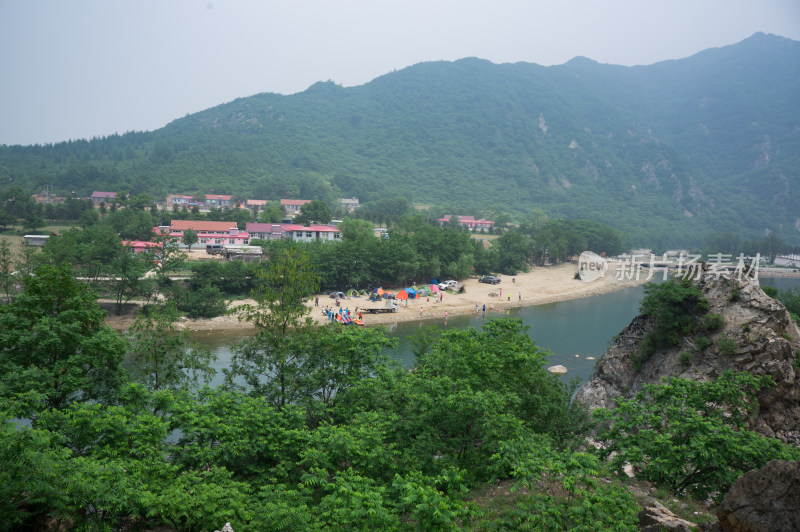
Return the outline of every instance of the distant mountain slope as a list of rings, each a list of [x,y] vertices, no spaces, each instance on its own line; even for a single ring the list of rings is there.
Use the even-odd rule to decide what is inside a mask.
[[[624,230],[632,242],[662,245],[695,242],[711,229],[759,236],[769,229],[797,242],[800,221],[800,42],[758,33],[738,44],[704,51],[689,58],[636,67],[605,65],[580,57],[553,68],[524,63],[498,65],[479,59],[423,63],[379,77],[366,85],[347,88],[323,81],[296,95],[258,94],[184,117],[156,131],[48,146],[0,148],[0,182],[23,183],[33,190],[46,184],[87,194],[93,187],[159,194],[213,189],[229,193],[269,198],[298,197],[327,199],[356,196],[363,201],[398,196],[468,214],[503,211],[522,217],[538,206],[552,216],[596,218]]]

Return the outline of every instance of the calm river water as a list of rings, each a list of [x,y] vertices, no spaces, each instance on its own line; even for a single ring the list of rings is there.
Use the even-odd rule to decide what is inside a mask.
[[[562,377],[566,381],[576,377],[582,382],[589,377],[596,361],[603,353],[613,337],[621,331],[636,315],[644,292],[642,286],[636,286],[610,293],[572,300],[511,310],[507,313],[487,313],[486,318],[474,315],[451,317],[446,322],[442,319],[392,324],[389,329],[390,335],[399,339],[399,348],[386,353],[406,367],[411,367],[414,362],[410,339],[422,325],[452,328],[480,327],[484,320],[493,317],[513,317],[521,319],[529,328],[529,334],[537,345],[549,351],[548,365],[562,364],[569,371]],[[228,366],[232,353],[231,348],[242,335],[241,331],[209,331],[196,333],[195,337],[202,344],[216,352],[218,374],[213,385],[221,382],[221,369]],[[761,284],[783,289],[800,287],[800,278],[761,278]]]

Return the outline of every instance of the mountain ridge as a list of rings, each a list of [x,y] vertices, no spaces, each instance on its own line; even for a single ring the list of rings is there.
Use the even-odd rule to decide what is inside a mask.
[[[436,211],[493,216],[506,211],[521,220],[537,207],[554,217],[595,218],[623,230],[631,242],[655,246],[699,241],[707,232],[728,230],[751,236],[772,232],[797,241],[798,182],[800,163],[800,111],[795,95],[800,93],[800,43],[781,37],[757,33],[740,43],[702,51],[687,58],[631,67],[601,64],[578,56],[564,64],[546,67],[532,63],[495,64],[480,58],[425,62],[382,75],[363,85],[345,88],[331,81],[318,82],[293,95],[262,93],[228,102],[176,120],[156,131],[39,147],[0,147],[0,181],[22,178],[31,190],[49,183],[65,189],[113,188],[154,194],[214,190],[263,198],[310,197],[326,200],[357,195],[364,203],[398,196],[434,206]]]

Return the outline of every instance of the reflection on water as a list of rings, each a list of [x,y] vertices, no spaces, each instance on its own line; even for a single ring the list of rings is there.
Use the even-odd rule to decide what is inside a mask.
[[[638,313],[638,307],[644,293],[643,286],[634,286],[610,293],[543,305],[517,308],[501,313],[474,313],[464,316],[450,316],[447,321],[443,319],[415,322],[393,323],[386,327],[391,337],[398,338],[399,347],[386,353],[405,367],[413,367],[414,359],[410,338],[423,326],[450,328],[480,327],[486,319],[501,317],[519,318],[529,329],[530,336],[538,346],[549,351],[548,365],[560,364],[568,368],[568,373],[561,378],[566,382],[576,377],[582,382],[589,377],[596,361],[601,356],[612,340]],[[221,383],[221,369],[228,366],[232,355],[231,348],[236,341],[254,331],[233,330],[229,331],[208,331],[198,332],[192,336],[216,352],[218,359],[215,365],[218,374],[213,384]],[[782,289],[800,287],[800,278],[762,278],[760,283]]]

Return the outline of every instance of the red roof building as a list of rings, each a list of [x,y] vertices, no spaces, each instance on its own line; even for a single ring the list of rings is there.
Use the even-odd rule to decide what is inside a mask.
[[[247,223],[246,228],[251,237],[266,240],[274,240],[284,238],[297,241],[307,242],[315,240],[334,241],[341,241],[341,230],[336,225],[314,225],[306,226],[298,224]]]
[[[300,213],[302,205],[308,204],[312,201],[310,200],[281,199],[281,206],[284,211],[287,215],[295,215]]]
[[[471,230],[491,229],[494,225],[494,221],[487,220],[483,219],[477,220],[472,216],[466,216],[456,215],[460,227],[465,227]],[[445,215],[444,217],[437,220],[442,225],[451,221],[452,215]]]
[[[186,230],[191,229],[197,233],[199,244],[249,245],[250,236],[248,232],[239,230],[236,223],[232,221],[206,221],[184,220],[173,220],[169,227],[155,228],[162,233],[167,233],[169,236],[180,240]]]
[[[159,243],[147,241],[131,241],[123,240],[122,245],[131,249],[134,254],[140,253],[150,249],[160,249],[163,245]]]
[[[116,199],[116,192],[94,191],[90,197],[91,201],[97,204],[105,202],[110,202]]]
[[[309,242],[314,240],[341,241],[342,233],[338,226],[330,225],[313,225],[307,226],[296,224],[282,224],[280,226],[285,238],[295,241]]]
[[[232,196],[228,195],[206,194],[206,198],[205,203],[209,206],[230,206],[232,203]]]

